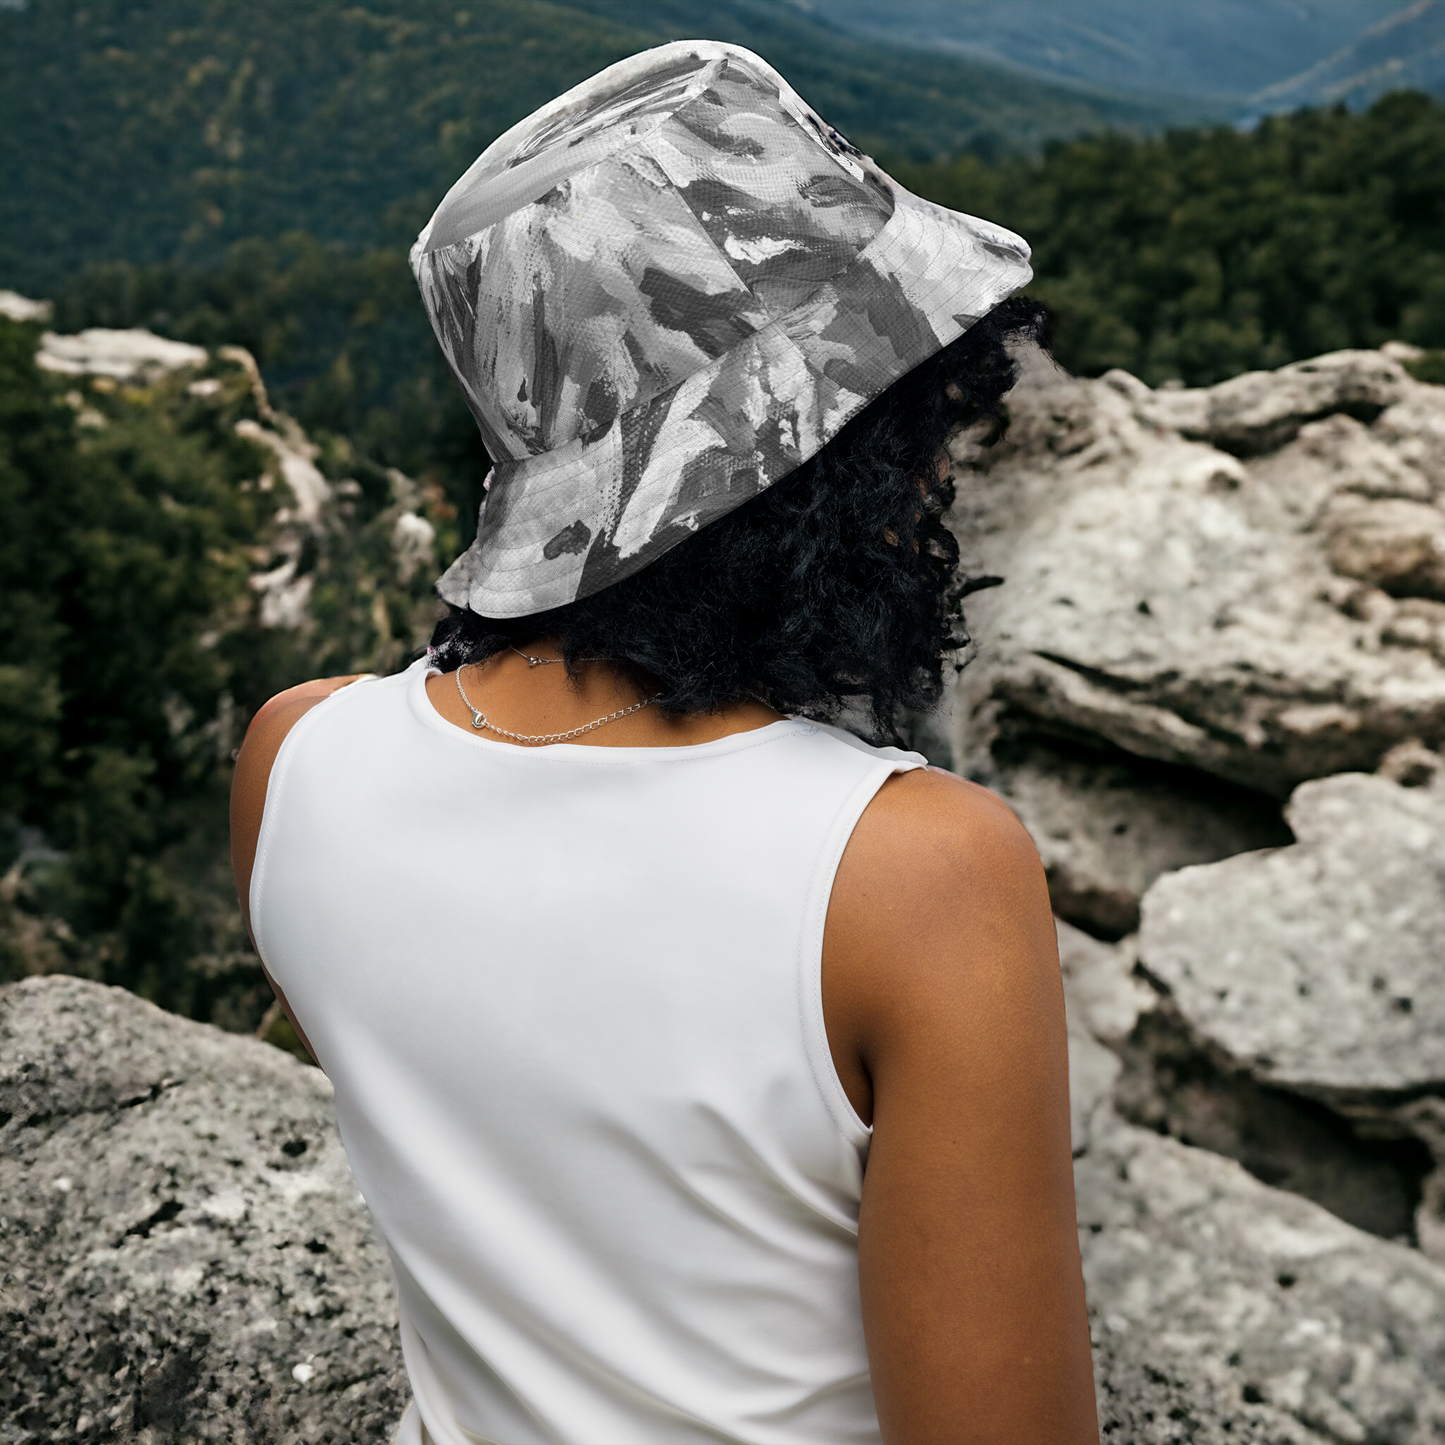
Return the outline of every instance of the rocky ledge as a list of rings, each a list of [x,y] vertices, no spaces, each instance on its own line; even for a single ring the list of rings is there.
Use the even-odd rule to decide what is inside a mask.
[[[955,447],[958,535],[973,574],[994,584],[969,599],[977,657],[956,683],[944,726],[957,766],[1002,791],[1031,829],[1047,867],[1060,930],[1070,1031],[1077,1192],[1106,1440],[1433,1442],[1445,1433],[1445,795],[1445,389],[1412,379],[1396,346],[1337,354],[1199,390],[1151,389],[1122,372],[1079,381],[1032,354],[1009,401],[1010,431],[994,448],[964,436]]]
[[[1078,1218],[1093,1333],[1101,1425],[1105,1441],[1223,1445],[1227,1442],[1377,1442],[1381,1445],[1426,1445],[1445,1434],[1445,1267],[1412,1246],[1410,1210],[1344,1128],[1330,1132],[1299,1103],[1264,1101],[1251,1081],[1233,1093],[1208,1069],[1181,1069],[1165,1095],[1157,1094],[1159,1053],[1148,1048],[1174,1001],[1150,984],[1136,944],[1107,945],[1061,923],[1060,940],[1068,1008]],[[1401,1237],[1390,1240],[1341,1217],[1354,1208],[1374,1227],[1388,1212]],[[1163,1099],[1163,1116],[1138,1125],[1140,1095]],[[1219,910],[1227,914],[1240,898],[1221,884]],[[1197,1064],[1202,1048],[1186,1040],[1178,1052]],[[1291,1188],[1270,1187],[1257,1175],[1271,1172]],[[1245,1155],[1253,1172],[1216,1150]]]
[[[49,1440],[317,1442],[387,1441],[406,1400],[390,1275],[340,1151],[325,1077],[269,1047],[165,1014],[124,991],[54,976],[0,988],[0,1278],[8,1339],[0,1438],[16,1445]],[[1062,926],[1073,1072],[1079,1213],[1105,1439],[1134,1442],[1370,1442],[1423,1445],[1445,1431],[1445,1270],[1417,1250],[1352,1226],[1314,1202],[1259,1182],[1237,1163],[1126,1121],[1113,1103],[1128,1070],[1119,1053],[1160,997],[1136,972],[1131,952]]]
[[[1034,354],[1009,399],[1010,429],[997,447],[966,436],[956,444],[957,528],[969,571],[999,584],[970,596],[968,615],[978,654],[957,682],[949,727],[957,765],[1004,792],[1031,828],[1045,857],[1059,913],[1094,933],[1117,938],[1137,927],[1141,894],[1159,873],[1290,840],[1279,806],[1302,781],[1348,771],[1374,772],[1394,748],[1445,743],[1445,388],[1413,381],[1392,347],[1383,352],[1342,352],[1200,390],[1152,390],[1120,370],[1094,381],[1072,378]]]
[[[0,1305],[5,1317],[5,1368],[0,1373],[0,1441],[272,1442],[389,1442],[407,1398],[388,1265],[340,1149],[326,1077],[270,1046],[164,1013],[124,991],[57,975],[0,988]]]

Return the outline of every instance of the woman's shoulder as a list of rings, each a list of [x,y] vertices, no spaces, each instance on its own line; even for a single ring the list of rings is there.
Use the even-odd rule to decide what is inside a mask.
[[[896,773],[881,788],[854,831],[854,841],[871,855],[879,873],[902,887],[925,890],[936,897],[939,889],[964,880],[959,876],[985,874],[997,880],[1018,869],[1032,877],[1041,866],[1034,842],[1016,815],[1000,797],[983,786],[933,766]]]
[[[262,790],[281,747],[289,733],[307,713],[341,689],[353,683],[373,676],[373,674],[354,674],[307,681],[282,691],[268,700],[252,718],[237,756],[236,780],[253,780],[259,773]]]
[[[371,677],[375,674],[352,674],[307,681],[286,689],[270,698],[255,714],[248,730],[246,742],[250,742],[252,734],[280,730],[283,735],[301,716],[333,693],[354,682]]]
[[[1052,955],[1052,921],[1043,867],[1033,840],[1011,809],[990,790],[932,766],[896,774],[882,786],[855,826],[837,875],[829,917],[830,933],[841,955],[854,954],[862,967],[857,979],[887,990],[899,983],[900,975],[947,974],[966,958],[986,968],[989,960],[1016,960],[1019,948],[1032,953],[1041,941]]]

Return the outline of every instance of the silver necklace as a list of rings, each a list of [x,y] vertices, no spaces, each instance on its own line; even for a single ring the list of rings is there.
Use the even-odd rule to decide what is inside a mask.
[[[530,655],[513,646],[509,645],[512,652],[528,661],[529,668],[536,666],[563,662],[562,658],[549,658]]]
[[[560,733],[544,735],[522,735],[501,728],[488,720],[484,714],[471,703],[464,689],[461,674],[463,669],[459,667],[455,674],[457,688],[461,698],[471,715],[473,729],[488,730],[524,745],[540,745],[564,742],[640,710],[657,701],[661,694],[647,698],[576,728]],[[539,662],[559,661],[561,659],[538,659]]]

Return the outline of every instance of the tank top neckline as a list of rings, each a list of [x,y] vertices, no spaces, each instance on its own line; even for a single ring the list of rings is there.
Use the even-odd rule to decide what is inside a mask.
[[[534,758],[559,755],[573,762],[603,763],[609,761],[624,763],[680,761],[724,755],[794,736],[808,736],[818,731],[818,726],[804,718],[790,717],[756,728],[695,744],[650,746],[642,745],[612,747],[573,743],[528,746],[506,743],[471,733],[442,717],[432,702],[425,684],[431,675],[442,675],[442,670],[421,659],[408,670],[408,701],[411,714],[429,730],[444,734],[468,746],[488,750],[499,756]]]

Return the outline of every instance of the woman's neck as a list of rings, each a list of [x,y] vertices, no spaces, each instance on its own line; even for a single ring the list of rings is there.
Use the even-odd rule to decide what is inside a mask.
[[[506,735],[551,736],[567,733],[615,713],[625,713],[567,741],[601,747],[689,746],[756,729],[780,720],[782,714],[752,698],[712,713],[668,714],[649,702],[649,692],[609,662],[582,662],[570,677],[555,639],[540,639],[520,648],[506,650],[481,663],[461,669],[465,701],[453,673],[428,678],[427,691],[433,706],[446,721],[489,740],[529,747]],[[475,726],[478,713],[492,726]]]

